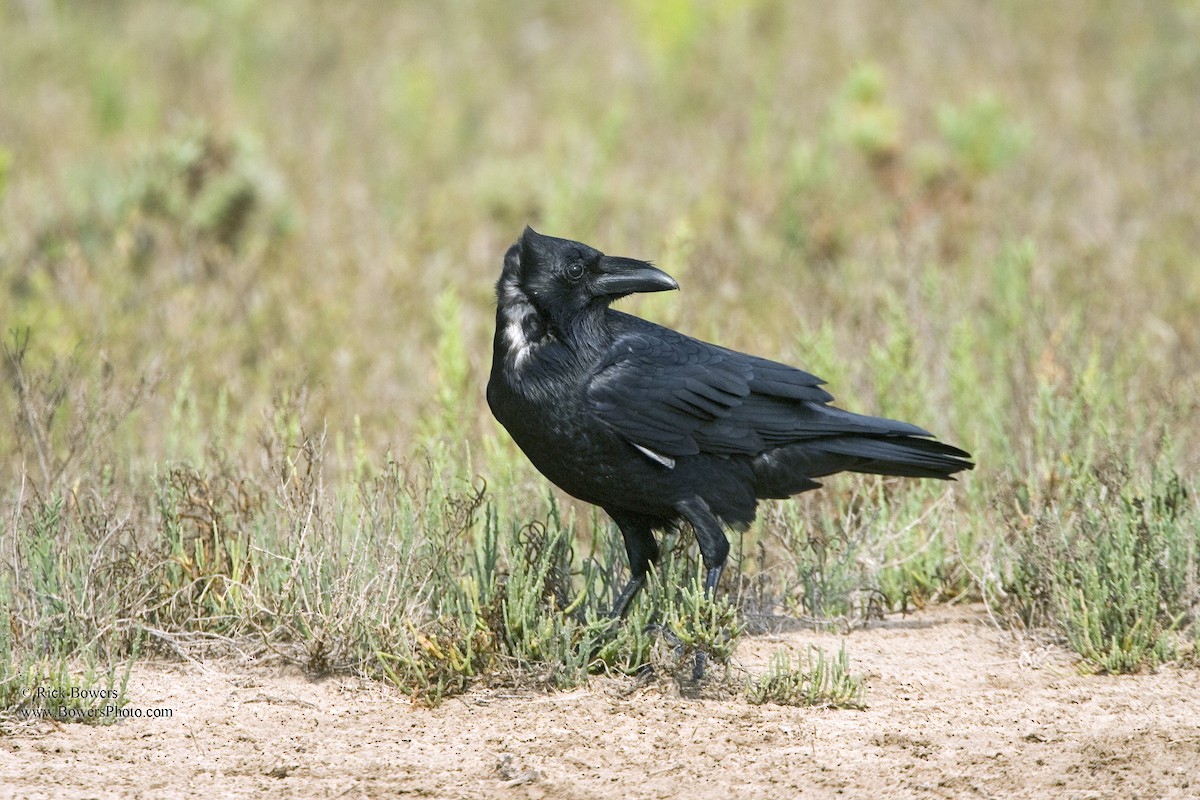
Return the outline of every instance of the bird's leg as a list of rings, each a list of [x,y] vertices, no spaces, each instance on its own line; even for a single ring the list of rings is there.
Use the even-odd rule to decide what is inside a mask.
[[[699,496],[676,504],[676,509],[693,527],[705,565],[709,571],[707,583],[712,580],[714,570],[718,579],[728,556],[730,546],[718,520],[707,503]]]
[[[705,581],[705,598],[711,602],[715,600],[716,592],[730,548],[729,542],[722,529],[719,521],[707,503],[699,496],[675,505],[676,509],[691,523],[707,570]],[[703,650],[698,649],[691,679],[697,682],[703,678],[707,656]]]
[[[637,514],[608,510],[609,514],[616,523],[623,537],[631,572],[631,577],[617,597],[609,616],[613,618],[625,619],[633,600],[645,584],[650,566],[659,558],[659,548],[653,533],[654,527],[662,525],[661,521]]]
[[[676,509],[691,525],[695,533],[704,563],[707,569],[705,584],[706,592],[710,597],[714,595],[730,550],[730,546],[719,521],[707,503],[699,496],[676,504]]]

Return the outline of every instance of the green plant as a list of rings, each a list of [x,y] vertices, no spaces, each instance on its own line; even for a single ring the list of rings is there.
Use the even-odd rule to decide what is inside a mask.
[[[1188,619],[1196,602],[1200,575],[1196,568],[1200,542],[1196,527],[1197,513],[1190,492],[1175,474],[1155,471],[1148,479],[1132,479],[1117,466],[1100,463],[1087,474],[1066,482],[1064,488],[1079,492],[1048,508],[1018,537],[1009,591],[1016,616],[1026,625],[1058,624],[1070,645],[1093,670],[1123,673],[1156,666],[1172,658],[1178,644],[1174,632]]]
[[[746,697],[749,702],[756,705],[767,703],[796,706],[816,706],[857,709],[866,708],[865,687],[862,678],[851,673],[847,651],[844,642],[835,657],[830,657],[822,647],[811,646],[807,656],[797,654],[794,661],[791,653],[780,649],[772,654],[768,668],[763,674],[749,679],[746,686]]]
[[[110,724],[121,719],[121,711],[129,702],[127,687],[136,654],[122,664],[111,662],[104,668],[87,659],[82,668],[75,667],[71,658],[63,655],[32,657],[27,654],[15,659],[4,637],[0,637],[0,661],[10,669],[0,680],[0,720],[20,721],[45,720],[94,724]]]
[[[881,163],[895,157],[901,146],[902,123],[899,109],[887,99],[887,85],[882,68],[877,63],[864,63],[857,66],[843,84],[833,115],[832,130],[837,139],[849,142],[873,163]]]
[[[945,104],[938,107],[937,121],[940,134],[951,145],[954,160],[968,179],[977,180],[995,173],[1021,154],[1032,142],[1032,134],[1028,126],[1011,121],[1009,112],[994,94],[984,91],[961,108]]]
[[[662,625],[679,662],[693,661],[692,678],[701,677],[709,661],[722,667],[729,664],[744,628],[739,618],[738,610],[728,597],[714,596],[705,590],[704,583],[705,570],[697,568],[693,571],[690,580],[685,580],[678,593],[669,595],[663,613]]]

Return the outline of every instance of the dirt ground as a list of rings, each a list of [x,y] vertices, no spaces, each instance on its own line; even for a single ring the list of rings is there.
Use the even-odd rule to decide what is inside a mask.
[[[301,675],[252,665],[151,663],[136,668],[130,683],[131,705],[145,714],[107,726],[30,722],[0,741],[0,796],[25,798],[208,797],[372,798],[385,796],[554,798],[903,797],[990,797],[1121,798],[1200,797],[1200,671],[1165,669],[1156,674],[1122,677],[1082,676],[1066,653],[1016,640],[992,626],[981,607],[939,608],[876,623],[847,637],[853,670],[867,676],[869,709],[860,712],[753,705],[740,700],[686,700],[659,683],[630,691],[630,681],[596,679],[584,689],[555,694],[480,689],[432,709],[416,706],[387,686],[349,679],[308,680]],[[803,631],[743,638],[737,659],[748,670],[762,669],[772,650],[818,642],[835,651],[841,636]],[[172,709],[170,718],[147,717],[151,709]]]

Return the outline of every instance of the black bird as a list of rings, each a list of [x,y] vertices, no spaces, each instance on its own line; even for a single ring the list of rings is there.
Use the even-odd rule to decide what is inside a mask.
[[[603,508],[621,529],[632,575],[614,603],[613,616],[624,616],[660,552],[653,531],[686,520],[694,530],[707,571],[706,590],[715,591],[730,548],[722,527],[742,528],[754,520],[758,498],[785,498],[820,486],[814,479],[842,471],[943,479],[974,466],[967,452],[932,439],[929,432],[908,423],[850,413],[832,406],[820,379],[799,369],[713,345],[608,307],[627,294],[678,289],[675,279],[645,261],[609,256],[579,242],[542,235],[527,227],[519,240],[508,249],[497,286],[497,311],[492,368],[486,394],[491,410],[538,470],[566,493]]]

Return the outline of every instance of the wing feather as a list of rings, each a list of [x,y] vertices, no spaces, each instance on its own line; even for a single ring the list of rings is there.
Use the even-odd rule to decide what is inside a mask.
[[[631,317],[624,317],[625,324],[590,380],[586,393],[589,411],[632,444],[670,459],[698,453],[755,455],[767,449],[810,438],[842,433],[925,433],[916,427],[847,413],[826,405],[833,397],[821,387],[823,382],[812,374],[779,363],[725,349]]]

